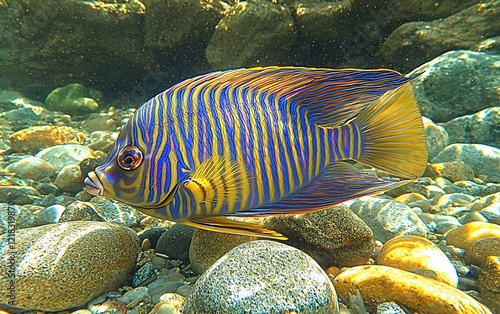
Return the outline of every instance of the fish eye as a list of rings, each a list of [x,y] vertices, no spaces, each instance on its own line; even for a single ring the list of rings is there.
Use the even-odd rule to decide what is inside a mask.
[[[143,154],[142,153],[137,147],[133,146],[125,146],[120,152],[117,157],[117,162],[120,167],[125,170],[133,170],[137,168],[141,163],[143,158]]]

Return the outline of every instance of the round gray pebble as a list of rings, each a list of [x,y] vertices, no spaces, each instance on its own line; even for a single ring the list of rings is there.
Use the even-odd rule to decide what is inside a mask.
[[[190,313],[247,313],[250,309],[255,313],[282,313],[294,311],[298,313],[339,313],[336,293],[332,284],[328,277],[317,263],[310,257],[304,253],[292,247],[273,241],[260,240],[242,244],[227,253],[202,275],[187,298],[186,311]]]

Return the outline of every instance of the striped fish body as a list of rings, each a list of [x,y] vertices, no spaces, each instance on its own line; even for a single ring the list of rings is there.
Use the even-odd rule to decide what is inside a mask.
[[[425,140],[418,110],[415,105],[408,113],[405,107],[408,102],[413,102],[412,91],[407,79],[392,71],[384,70],[372,71],[269,67],[212,73],[184,81],[158,95],[139,108],[120,134],[105,163],[89,176],[88,182],[100,182],[99,193],[131,204],[148,215],[195,225],[207,229],[268,236],[278,236],[273,232],[218,218],[222,216],[259,216],[288,213],[299,213],[321,209],[343,201],[394,187],[394,182],[385,182],[360,171],[341,161],[354,160],[374,166],[405,178],[413,178],[422,172],[426,162]],[[398,121],[398,113],[408,115]],[[379,152],[385,159],[379,161]]]

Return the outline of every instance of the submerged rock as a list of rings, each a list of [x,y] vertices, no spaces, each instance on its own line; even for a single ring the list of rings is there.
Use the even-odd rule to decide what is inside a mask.
[[[470,115],[461,116],[442,124],[449,134],[449,139],[450,143],[458,143],[483,144],[500,148],[500,129],[498,123],[500,120],[500,107],[491,107]]]
[[[91,98],[90,92],[86,87],[80,84],[74,83],[58,88],[52,91],[46,98],[45,103],[48,109],[52,111],[60,111],[71,115],[88,113],[99,110],[99,106],[95,99]]]
[[[222,69],[253,66],[257,64],[264,65],[273,65],[285,62],[296,38],[291,11],[280,5],[269,2],[239,2],[228,10],[224,18],[219,22],[206,50],[206,57],[213,69]]]
[[[436,157],[432,159],[432,163],[438,163],[458,161],[466,164],[471,167],[474,172],[475,176],[487,182],[500,183],[500,149],[485,145],[479,144],[453,144],[448,146],[440,153]]]
[[[490,306],[497,314],[500,309],[500,256],[489,256],[485,262],[479,278],[479,289],[486,305]]]
[[[427,239],[416,236],[408,235],[394,238],[385,243],[377,258],[377,264],[388,266],[408,271],[416,271],[420,270],[429,271],[433,274],[434,279],[445,283],[456,288],[458,284],[458,276],[454,266],[448,258],[440,249]]]
[[[256,237],[241,235],[209,231],[195,228],[192,238],[189,250],[189,259],[193,268],[197,273],[202,274],[218,260],[228,252],[241,244],[258,239]]]
[[[419,313],[426,314],[432,314],[436,313],[445,314],[466,314],[470,313],[489,314],[492,312],[483,305],[465,293],[447,284],[416,274],[402,270],[386,266],[374,265],[367,265],[365,266],[358,266],[347,269],[335,278],[334,285],[340,298],[348,298],[350,293],[354,293],[359,290],[366,304],[371,307],[375,307],[381,303],[393,301]]]
[[[497,36],[500,23],[498,17],[500,13],[500,1],[491,1],[472,6],[444,19],[440,19],[429,22],[425,21],[420,22],[410,22],[402,25],[387,38],[380,50],[381,55],[387,60],[399,67],[404,67],[406,70],[411,69],[444,53],[451,50],[464,49],[474,49],[486,38]]]
[[[329,278],[315,261],[304,253],[294,248],[281,243],[263,240],[258,240],[242,244],[229,252],[220,259],[199,278],[192,291],[188,296],[185,310],[190,313],[238,313],[247,312],[249,308],[256,312],[275,313],[295,312],[300,313],[339,313],[336,293]]]
[[[369,227],[357,216],[344,205],[340,204],[324,210],[300,215],[288,215],[269,217],[264,224],[265,227],[281,233],[290,238],[286,243],[303,251],[312,257],[323,267],[334,265],[339,267],[359,265],[366,263],[369,259],[373,251],[374,246],[373,234]]]
[[[44,160],[53,166],[56,171],[59,171],[66,166],[72,164],[78,165],[83,160],[88,158],[92,158],[96,157],[92,149],[82,145],[74,144],[68,144],[64,145],[59,145],[46,148],[36,154],[36,157],[40,158]]]
[[[24,179],[39,180],[45,178],[50,178],[54,176],[55,172],[53,167],[48,163],[42,159],[32,156],[27,156],[27,157],[13,163],[6,167],[6,170],[14,175]]]
[[[440,56],[416,69],[409,75],[410,77],[419,73],[423,73],[413,80],[415,96],[423,115],[431,119],[435,122],[445,122],[464,115],[472,114],[489,107],[497,106],[500,98],[500,69],[497,65],[500,61],[500,57],[480,52],[458,50],[460,51],[451,51]]]
[[[65,126],[35,126],[16,132],[9,137],[9,141],[11,142],[11,149],[15,152],[21,152],[27,154],[31,154],[36,153],[42,149],[48,147],[65,144],[83,144],[84,140],[84,134],[73,128]]]
[[[425,224],[421,221],[417,214],[408,206],[397,201],[375,197],[367,197],[356,200],[350,207],[352,211],[356,214],[372,229],[375,239],[385,242],[394,237],[400,235],[414,235],[426,237],[429,231]]]
[[[16,231],[15,255],[11,255],[12,249],[7,243],[6,239],[7,235],[0,236],[0,257],[3,267],[10,265],[15,268],[15,288],[18,292],[14,301],[11,305],[28,310],[59,311],[82,305],[123,281],[130,273],[134,267],[139,248],[137,236],[132,230],[113,224],[94,222],[84,222],[78,221],[25,229]],[[6,268],[0,274],[0,282],[5,288],[10,279]],[[7,300],[9,291],[3,288],[0,292],[0,300]]]

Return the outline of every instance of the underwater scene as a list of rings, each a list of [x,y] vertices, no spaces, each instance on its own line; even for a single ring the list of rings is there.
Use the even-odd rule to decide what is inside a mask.
[[[0,313],[123,314],[280,313],[383,314],[500,313],[500,1],[450,0],[224,0],[0,0]]]

